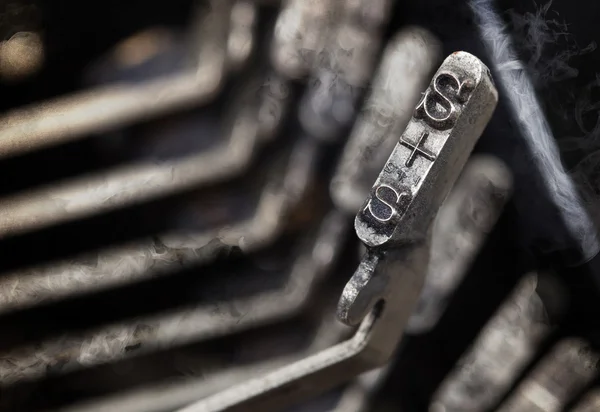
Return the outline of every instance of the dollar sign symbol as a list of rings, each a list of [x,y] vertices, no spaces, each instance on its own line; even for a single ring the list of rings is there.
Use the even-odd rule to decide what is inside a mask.
[[[458,115],[459,104],[465,103],[473,89],[473,82],[469,80],[461,82],[454,74],[447,72],[441,72],[436,77],[432,83],[432,87],[425,92],[415,111],[415,117],[423,120],[432,127],[439,130],[446,130],[453,127]]]

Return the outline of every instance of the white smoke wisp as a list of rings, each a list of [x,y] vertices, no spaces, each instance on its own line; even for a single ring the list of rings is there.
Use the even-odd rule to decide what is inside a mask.
[[[568,24],[548,15],[553,1],[553,0],[542,6],[534,13],[528,12],[520,14],[511,9],[507,13],[510,18],[511,30],[520,40],[518,47],[528,57],[527,66],[537,88],[541,90],[549,101],[549,109],[554,117],[558,117],[569,126],[573,126],[580,132],[580,136],[558,136],[558,143],[561,151],[565,153],[580,149],[586,153],[591,153],[600,150],[600,101],[593,98],[594,90],[600,88],[600,75],[596,74],[595,78],[584,87],[575,91],[567,87],[560,87],[561,82],[576,78],[580,72],[570,64],[572,58],[578,57],[595,52],[599,46],[593,41],[584,47],[580,47],[569,30]],[[596,119],[593,127],[584,121],[590,114]]]
[[[596,73],[595,78],[582,88],[563,83],[578,77],[579,71],[571,65],[571,59],[595,52],[598,48],[596,43],[592,41],[584,47],[580,46],[573,35],[569,31],[569,25],[557,18],[558,14],[551,11],[552,0],[532,12],[518,13],[513,10],[508,10],[510,30],[519,40],[518,47],[527,63],[527,68],[536,87],[544,96],[549,114],[559,122],[559,126],[566,130],[567,135],[556,136],[561,153],[571,156],[575,163],[568,172],[578,188],[583,201],[596,225],[600,228],[600,100],[593,97],[600,88],[600,75]]]
[[[585,55],[596,50],[597,45],[593,42],[582,48],[577,43],[569,31],[568,23],[548,15],[553,2],[551,0],[533,13],[529,12],[520,14],[511,9],[506,12],[510,18],[511,30],[519,39],[518,46],[527,59],[527,66],[530,71],[531,77],[538,87],[548,87],[552,84],[578,76],[579,71],[570,65],[570,60],[574,57]],[[560,108],[564,115],[564,108]],[[552,49],[552,53],[547,52]]]
[[[510,103],[511,109],[523,132],[526,143],[533,154],[533,158],[541,172],[548,191],[573,237],[579,241],[579,247],[586,261],[598,254],[600,247],[596,229],[585,209],[574,184],[562,165],[560,153],[551,131],[550,127],[538,100],[534,86],[528,75],[525,65],[517,57],[510,37],[500,17],[495,11],[492,0],[471,0],[470,5],[477,19],[478,27],[493,64],[496,68],[503,91]]]

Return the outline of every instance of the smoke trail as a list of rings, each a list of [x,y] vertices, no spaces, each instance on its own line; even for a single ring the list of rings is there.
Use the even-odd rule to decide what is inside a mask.
[[[478,27],[504,89],[514,115],[523,130],[526,143],[533,154],[533,160],[542,172],[542,177],[551,197],[558,208],[567,227],[574,238],[579,240],[579,247],[585,260],[589,260],[597,254],[600,249],[600,245],[595,228],[582,204],[574,185],[562,166],[559,151],[547,121],[536,96],[535,90],[523,64],[517,57],[510,37],[504,29],[504,24],[494,9],[492,0],[471,0],[470,5],[478,21]]]
[[[553,119],[564,135],[557,136],[557,143],[563,156],[569,156],[570,162],[568,173],[576,186],[584,204],[596,226],[600,228],[600,102],[595,93],[600,87],[600,73],[582,88],[574,90],[568,82],[579,76],[579,70],[571,64],[571,60],[594,53],[599,46],[593,41],[581,48],[576,39],[569,31],[569,25],[565,22],[550,16],[553,0],[546,3],[533,12],[518,13],[513,10],[507,10],[510,21],[510,31],[519,41],[515,45],[519,54],[526,62],[530,77],[543,99],[547,103],[548,119]]]

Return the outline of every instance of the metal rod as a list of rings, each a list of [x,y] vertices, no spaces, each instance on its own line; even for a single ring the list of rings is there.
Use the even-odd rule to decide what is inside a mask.
[[[283,114],[288,108],[291,97],[285,83],[276,77],[268,76],[270,83],[264,87],[256,107],[248,105],[235,110],[235,117],[228,127],[222,142],[217,144],[212,149],[185,157],[160,163],[148,162],[131,164],[93,175],[80,177],[0,199],[0,238],[112,210],[140,202],[194,188],[210,183],[217,183],[237,175],[247,168],[259,144],[273,137],[283,119]],[[255,82],[250,81],[248,88],[254,90]]]
[[[254,215],[249,219],[223,227],[213,228],[199,232],[167,233],[157,237],[168,250],[157,252],[161,248],[151,240],[140,240],[120,246],[85,254],[76,258],[5,274],[0,279],[0,312],[28,306],[109,287],[113,287],[168,273],[172,266],[180,267],[182,252],[188,252],[184,264],[195,264],[209,260],[212,256],[210,242],[218,238],[220,245],[238,246],[245,252],[250,252],[269,245],[283,229],[292,210],[301,202],[312,179],[315,146],[306,141],[301,141],[292,152],[292,157],[282,173],[274,173],[262,193]],[[90,258],[98,263],[93,267],[86,263]],[[340,218],[330,217],[340,223]],[[204,253],[196,252],[204,247]]]
[[[458,362],[456,367],[448,376],[434,395],[429,412],[482,412],[490,409],[509,390],[510,386],[531,360],[538,346],[551,330],[548,325],[539,321],[544,310],[542,303],[535,291],[537,284],[537,274],[533,273],[525,277],[484,328],[469,350]],[[485,383],[485,390],[481,387]]]
[[[375,242],[371,237],[374,231],[367,228],[376,223],[359,212],[355,226],[358,236],[369,246],[397,238],[407,243],[391,245],[386,254],[372,249],[365,258],[344,290],[337,309],[341,319],[350,324],[362,320],[355,335],[350,339],[305,359],[223,391],[180,410],[179,412],[238,411],[257,410],[265,411],[278,410],[307,397],[320,393],[364,372],[381,366],[387,362],[397,346],[423,283],[428,263],[432,220],[466,160],[468,153],[490,119],[497,101],[497,94],[486,67],[476,57],[459,51],[448,58],[437,73],[423,100],[426,106],[440,99],[437,83],[449,76],[457,80],[458,86],[444,112],[432,113],[426,109],[425,118],[415,117],[408,126],[403,137],[408,137],[431,128],[441,130],[433,150],[440,156],[455,160],[449,163],[457,169],[450,171],[439,163],[433,168],[422,159],[415,166],[414,175],[402,170],[411,167],[415,151],[406,151],[397,146],[388,162],[395,164],[395,168],[384,168],[374,189],[376,196],[379,180],[395,170],[397,174],[385,183],[396,184],[412,177],[406,184],[415,184],[413,198],[427,200],[405,203],[401,212],[413,218],[401,225],[399,219],[391,220],[392,230],[382,236],[375,233]],[[385,202],[394,210],[393,200]],[[373,214],[373,219],[384,218],[379,214]],[[422,180],[427,183],[418,185]]]
[[[586,387],[598,374],[596,366],[600,358],[587,342],[577,339],[567,339],[558,343],[525,380],[519,386],[501,406],[497,412],[562,412],[567,404],[577,392]]]
[[[583,398],[574,408],[569,411],[571,412],[597,412],[600,408],[600,389],[596,388],[587,393]]]
[[[348,330],[330,317],[326,317],[321,323],[313,339],[313,343],[306,350],[290,355],[278,356],[268,360],[254,363],[248,366],[231,368],[197,378],[189,378],[182,382],[170,383],[163,383],[108,396],[95,400],[86,401],[61,409],[61,412],[111,412],[117,410],[121,412],[162,412],[179,408],[199,398],[203,398],[254,377],[256,374],[274,370],[299,360],[312,354],[317,351],[335,344],[347,334]]]
[[[438,214],[434,223],[431,258],[426,280],[421,296],[407,327],[407,333],[415,334],[427,332],[436,324],[445,309],[450,298],[461,282],[500,215],[510,195],[512,186],[512,176],[509,169],[498,159],[488,156],[477,156],[470,161]]]
[[[83,333],[68,333],[0,354],[0,382],[6,384],[25,379],[41,378],[50,366],[59,359],[73,361],[75,365],[93,366],[122,359],[127,356],[206,339],[218,337],[292,317],[304,309],[315,286],[327,273],[338,259],[347,227],[345,217],[337,212],[333,212],[324,219],[313,243],[301,252],[287,274],[285,284],[281,289],[259,293],[249,298],[233,299],[217,305],[202,303],[184,308],[171,313],[146,316],[102,327]],[[140,344],[142,349],[129,354],[123,348]],[[137,332],[142,327],[149,332],[141,334]],[[215,310],[219,310],[219,315],[215,317]]]
[[[92,133],[100,133],[164,114],[205,103],[215,97],[223,82],[227,61],[226,50],[231,5],[229,0],[212,1],[211,12],[200,12],[194,25],[199,29],[195,53],[197,66],[180,73],[137,84],[114,84],[37,104],[16,110],[0,116],[0,158],[24,153],[76,139],[83,138]]]
[[[190,189],[208,182],[216,182],[234,176],[244,169],[252,155],[255,141],[258,140],[258,126],[254,117],[244,113],[234,125],[228,141],[224,144],[219,144],[215,149],[190,156],[157,164],[149,162],[128,165],[95,175],[82,177],[0,199],[0,238],[104,212],[125,206]]]

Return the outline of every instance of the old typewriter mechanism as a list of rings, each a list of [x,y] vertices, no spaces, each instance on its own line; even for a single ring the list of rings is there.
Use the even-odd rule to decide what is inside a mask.
[[[11,0],[0,3],[0,257],[0,411],[137,412],[281,411],[584,412],[600,410],[600,309],[600,263],[594,191],[600,195],[599,151],[582,150],[574,168],[565,167],[552,133],[555,127],[538,95],[539,79],[518,62],[524,46],[506,30],[506,1],[293,0],[221,0],[154,2]],[[596,177],[584,188],[573,171]]]

